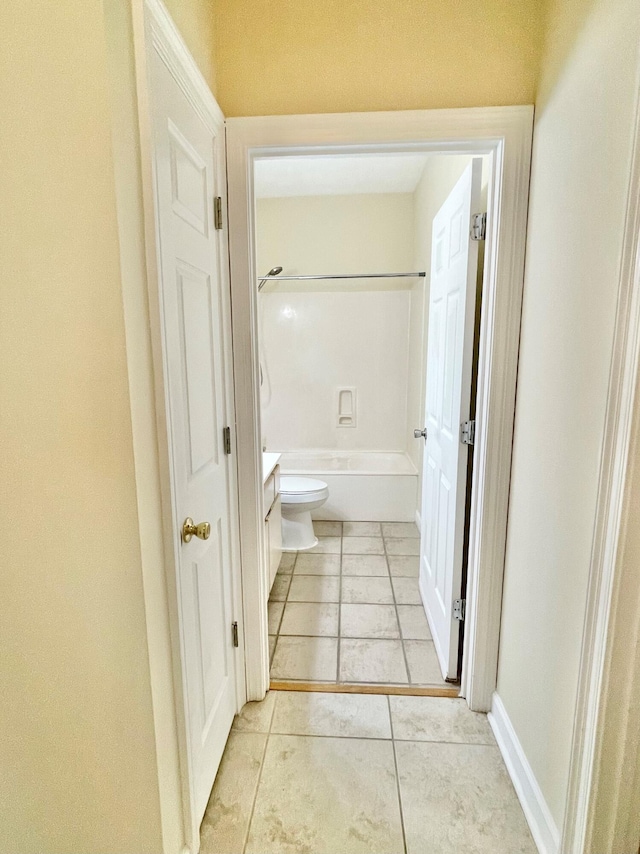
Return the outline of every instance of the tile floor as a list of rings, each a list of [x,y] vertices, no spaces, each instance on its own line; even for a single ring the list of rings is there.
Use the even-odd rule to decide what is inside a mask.
[[[201,828],[201,854],[441,854],[535,854],[536,848],[485,716],[470,712],[463,700],[445,698],[271,691],[262,703],[249,703],[236,717]]]
[[[269,626],[272,679],[278,681],[302,681],[452,687],[442,679],[418,588],[419,534],[414,523],[332,522],[315,522],[314,527],[320,543],[313,550],[296,553],[285,553],[271,591],[269,606]]]

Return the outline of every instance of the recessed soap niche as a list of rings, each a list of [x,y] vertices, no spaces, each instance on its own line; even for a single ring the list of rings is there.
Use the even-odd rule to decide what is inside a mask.
[[[338,387],[336,396],[337,404],[337,416],[336,427],[356,427],[357,423],[357,393],[355,387]]]

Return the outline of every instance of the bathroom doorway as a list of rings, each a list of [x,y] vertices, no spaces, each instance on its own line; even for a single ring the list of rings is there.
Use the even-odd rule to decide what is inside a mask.
[[[237,352],[244,354],[237,381],[245,384],[238,428],[241,502],[245,552],[255,547],[262,566],[257,571],[244,565],[248,695],[260,697],[268,685],[270,661],[273,679],[326,690],[377,690],[392,685],[401,693],[439,692],[465,696],[473,709],[488,710],[494,687],[520,309],[531,115],[529,110],[469,111],[487,122],[466,127],[461,110],[455,135],[444,130],[450,117],[426,113],[338,117],[295,117],[230,120],[228,129],[231,265]],[[442,672],[423,607],[425,596],[418,583],[422,505],[419,484],[423,449],[412,433],[423,428],[430,258],[415,236],[429,245],[439,174],[459,176],[473,159],[481,162],[486,206],[467,215],[487,213],[484,294],[478,323],[471,307],[478,381],[475,468],[470,493],[461,492],[468,523],[468,590],[462,673]],[[287,523],[298,524],[307,506],[314,518],[313,540],[298,548],[286,539]],[[256,501],[255,474],[261,472],[263,447],[272,463]],[[275,527],[286,533],[284,558],[275,562],[281,545]],[[461,565],[458,586],[456,599],[463,599]],[[271,629],[265,618],[270,594]],[[426,198],[416,205],[418,185]],[[282,512],[284,525],[272,524]]]
[[[434,559],[446,562],[447,554],[437,544],[439,528],[444,539],[458,539],[451,600],[464,598],[462,583],[465,495],[458,496],[459,530],[450,532],[443,507],[432,506],[432,484],[421,484],[423,467],[429,480],[433,466],[423,464],[424,439],[425,399],[434,388],[427,411],[436,431],[435,400],[447,395],[441,372],[446,364],[429,341],[433,230],[436,217],[457,184],[467,191],[465,233],[472,213],[485,211],[490,160],[461,154],[389,153],[264,159],[256,163],[254,181],[256,204],[256,269],[265,271],[258,284],[262,445],[267,479],[278,461],[278,504],[275,520],[282,518],[283,542],[274,543],[273,530],[269,534],[269,644],[272,687],[332,686],[336,690],[396,690],[403,693],[458,694],[458,623],[453,640],[437,622],[445,589],[444,566],[430,572]],[[450,379],[459,381],[467,367],[466,416],[470,405],[476,311],[480,311],[482,270],[478,263],[479,240],[471,244],[472,256],[459,262],[471,268],[466,366],[461,357]],[[297,520],[308,506],[313,520],[306,533]],[[459,463],[463,491],[467,483],[466,453]],[[436,299],[431,334],[440,336]],[[444,251],[439,228],[436,224],[436,249]],[[452,297],[458,310],[464,303],[457,290]],[[275,513],[265,506],[272,529]]]

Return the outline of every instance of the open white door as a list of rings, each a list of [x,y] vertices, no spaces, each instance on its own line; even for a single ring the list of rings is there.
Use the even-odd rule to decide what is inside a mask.
[[[223,233],[215,228],[215,200],[224,177],[224,126],[222,116],[208,115],[196,107],[165,62],[161,51],[150,49],[149,64],[160,303],[171,481],[180,649],[182,663],[191,821],[195,833],[203,816],[236,709],[235,652],[232,639],[233,601],[232,560],[237,508],[230,458],[225,451],[225,428],[233,422],[229,295],[221,267]],[[181,534],[187,516],[196,523],[209,523],[190,537]]]
[[[461,595],[468,447],[461,443],[460,426],[469,416],[472,376],[475,302],[477,281],[478,243],[470,239],[471,215],[479,212],[482,160],[478,158],[472,161],[433,220],[425,406],[426,445],[423,458],[422,525],[420,552],[420,589],[444,679],[456,680],[458,668],[459,623],[453,616],[453,601]]]

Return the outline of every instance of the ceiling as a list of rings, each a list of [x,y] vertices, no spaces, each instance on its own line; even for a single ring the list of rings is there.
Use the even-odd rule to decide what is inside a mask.
[[[378,154],[303,156],[293,156],[257,160],[255,164],[255,194],[257,198],[271,198],[301,196],[368,194],[381,193],[410,193],[414,191],[420,179],[426,162],[432,155],[421,153],[412,154]]]

